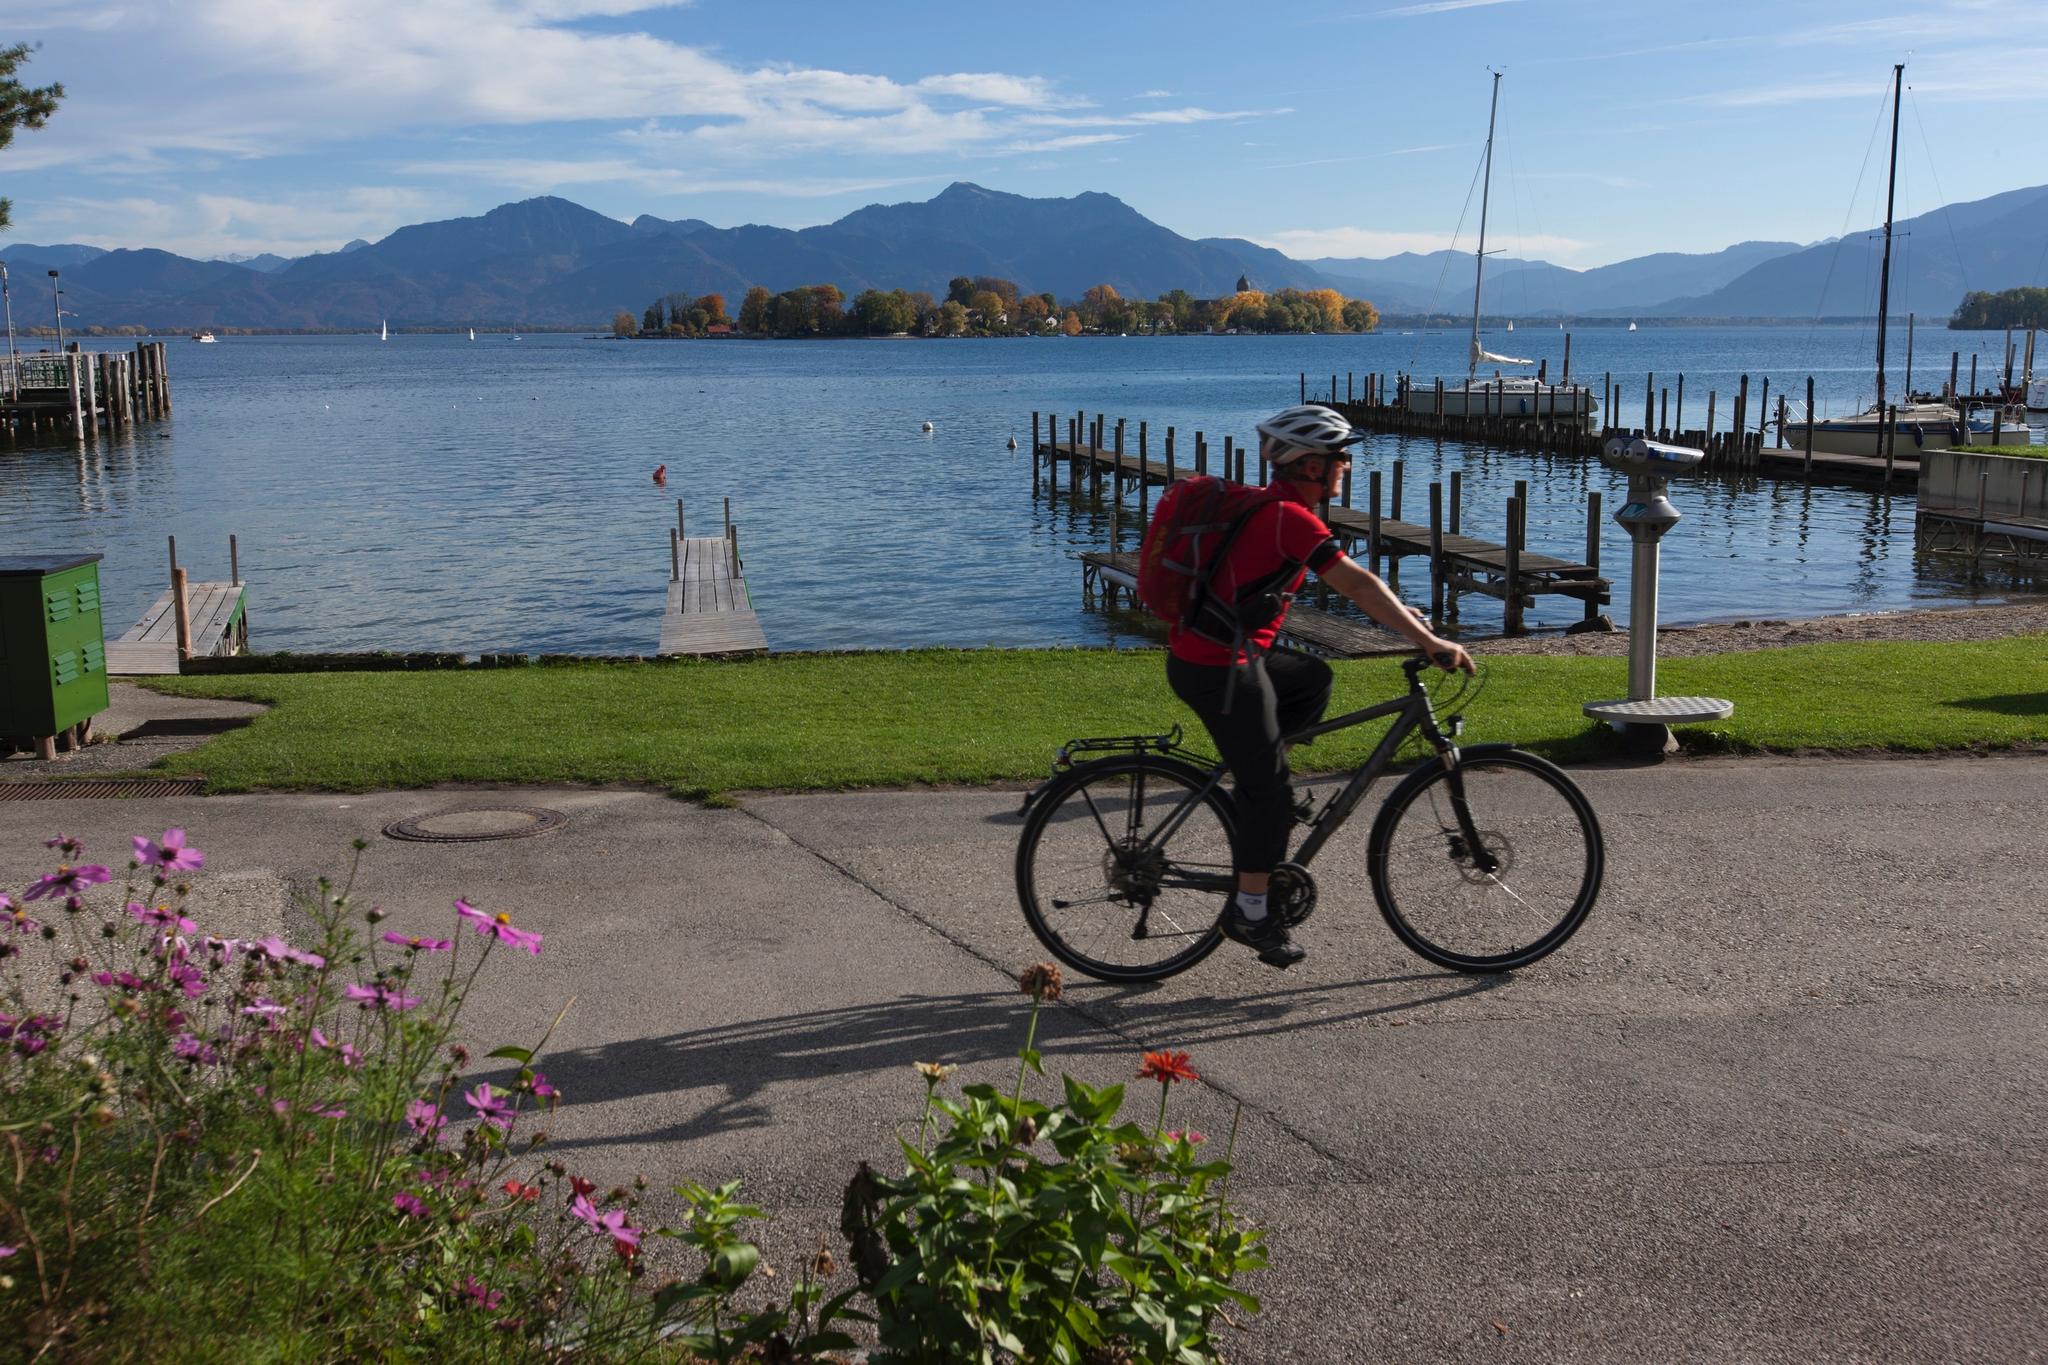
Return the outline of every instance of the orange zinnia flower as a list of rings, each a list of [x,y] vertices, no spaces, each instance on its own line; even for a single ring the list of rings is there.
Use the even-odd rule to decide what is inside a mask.
[[[1140,1079],[1158,1080],[1162,1085],[1169,1085],[1176,1081],[1195,1081],[1199,1079],[1199,1073],[1189,1065],[1189,1053],[1185,1051],[1148,1051],[1143,1054],[1141,1067],[1138,1073]]]

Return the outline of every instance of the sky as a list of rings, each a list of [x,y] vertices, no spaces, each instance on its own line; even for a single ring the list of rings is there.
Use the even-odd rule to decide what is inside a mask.
[[[160,247],[188,255],[303,254],[536,195],[559,194],[603,213],[798,227],[830,221],[864,204],[926,199],[957,179],[1036,197],[1105,191],[1184,236],[1242,236],[1307,259],[1472,246],[1490,75],[1504,72],[1488,246],[1581,269],[1654,251],[1712,251],[1741,240],[1820,241],[1882,220],[1890,64],[1908,62],[1900,137],[1899,217],[2047,180],[2048,4],[2041,0],[1720,0],[1477,0],[987,4],[811,0],[0,0],[0,41],[39,44],[25,76],[67,86],[57,116],[0,153],[0,189],[15,201],[12,241]]]

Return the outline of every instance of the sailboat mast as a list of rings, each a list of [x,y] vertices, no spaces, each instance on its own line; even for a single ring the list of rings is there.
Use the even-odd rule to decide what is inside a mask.
[[[1482,213],[1479,232],[1478,249],[1475,254],[1475,284],[1471,339],[1468,358],[1468,386],[1475,377],[1480,353],[1480,316],[1486,229],[1490,191],[1491,158],[1496,124],[1500,72],[1493,72],[1492,96],[1489,117],[1489,128],[1485,150],[1482,196]]]
[[[1903,63],[1894,64],[1893,112],[1887,194],[1887,203],[1880,285],[1876,359],[1876,410],[1882,415],[1886,405],[1886,378],[1885,367],[1889,277],[1892,247],[1897,155]]]

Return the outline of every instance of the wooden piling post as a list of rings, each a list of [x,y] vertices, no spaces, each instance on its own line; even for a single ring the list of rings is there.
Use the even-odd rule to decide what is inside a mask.
[[[1208,456],[1205,433],[1198,431],[1195,435],[1195,454],[1194,458],[1195,472],[1198,476],[1208,475]]]
[[[1115,424],[1113,449],[1116,464],[1112,481],[1113,485],[1113,501],[1117,508],[1121,506],[1124,480],[1125,428],[1125,419],[1120,417]]]
[[[1148,448],[1148,426],[1145,420],[1140,421],[1138,440],[1140,507],[1141,524],[1149,523],[1149,504],[1150,466]]]
[[[732,520],[731,516],[730,497],[728,496],[723,499],[723,519],[725,531],[725,535],[729,538],[731,534]]]
[[[1429,569],[1432,622],[1442,623],[1444,604],[1442,484],[1433,480],[1429,487],[1429,540],[1430,558]]]
[[[1710,390],[1705,432],[1707,444],[1711,447],[1715,433],[1717,405],[1717,391]]]
[[[1951,365],[1948,383],[1947,397],[1953,403],[1957,397],[1957,387],[1959,376],[1959,351],[1952,350],[1951,357]]]
[[[1223,477],[1228,481],[1242,482],[1241,471],[1241,453],[1236,448],[1233,436],[1225,435],[1223,449]]]
[[[1587,514],[1586,563],[1593,572],[1594,579],[1599,577],[1602,494],[1595,490],[1588,493]],[[1583,603],[1583,619],[1589,622],[1597,618],[1599,605],[1597,592],[1589,592]]]
[[[1812,474],[1815,415],[1815,387],[1813,378],[1809,376],[1806,382],[1806,418],[1804,438],[1804,474],[1809,480]]]
[[[1398,459],[1392,462],[1391,469],[1392,476],[1389,503],[1389,519],[1397,521],[1402,519],[1404,473],[1404,462]]]
[[[178,560],[176,546],[175,535],[167,536],[169,572],[174,578],[178,570]]]
[[[83,441],[85,437],[83,404],[84,397],[81,373],[81,355],[72,351],[66,355],[71,417],[74,439]]]
[[[1382,475],[1380,470],[1372,470],[1369,475],[1368,540],[1368,569],[1376,575],[1380,570],[1380,533],[1382,498]]]
[[[680,535],[676,530],[670,529],[669,536],[671,547],[672,569],[671,582],[680,582]]]
[[[1034,496],[1038,493],[1041,481],[1040,472],[1040,461],[1042,457],[1040,438],[1040,413],[1034,409],[1031,415],[1031,451],[1032,489]]]
[[[1887,409],[1884,433],[1885,441],[1885,487],[1889,490],[1893,475],[1897,432],[1897,404],[1890,404]]]
[[[1167,470],[1167,486],[1171,488],[1178,478],[1175,452],[1176,428],[1170,425],[1167,429],[1165,444],[1165,450]]]
[[[1747,426],[1747,420],[1749,392],[1749,376],[1743,373],[1739,379],[1739,386],[1732,415],[1731,430],[1737,441],[1739,451]]]
[[[1683,429],[1683,409],[1685,382],[1685,377],[1682,373],[1678,376],[1676,388],[1676,401],[1673,414],[1672,429],[1676,431]]]
[[[678,537],[686,537],[686,532],[684,500],[678,496],[676,508],[677,513],[676,522],[676,530]]]
[[[1448,516],[1448,533],[1452,535],[1460,535],[1463,472],[1454,470],[1450,477]]]
[[[1668,387],[1660,389],[1660,418],[1657,431],[1658,439],[1668,439],[1670,428],[1670,391]]]
[[[239,586],[238,544],[236,535],[231,533],[229,539],[231,574],[231,585]]]
[[[192,645],[188,593],[188,579],[186,569],[179,567],[172,571],[172,591],[174,602],[175,623],[178,654],[181,661],[192,657]]]
[[[1299,400],[1302,404],[1306,405],[1306,381],[1305,370],[1300,373],[1300,393]]]
[[[1769,377],[1765,376],[1758,405],[1759,419],[1757,430],[1760,439],[1768,432],[1769,419],[1770,383]]]
[[[1508,503],[1505,554],[1505,601],[1504,634],[1519,635],[1525,633],[1521,608],[1520,559],[1521,547],[1519,526],[1522,504],[1519,498],[1511,498]]]
[[[163,415],[168,416],[172,414],[172,388],[168,377],[167,354],[167,344],[163,342],[154,343],[157,360],[157,376],[161,394],[161,408]]]
[[[1571,381],[1571,361],[1572,333],[1565,332],[1561,382],[1569,385]]]
[[[741,576],[741,560],[739,550],[739,528],[736,523],[728,525],[726,536],[729,548],[731,574],[736,578]]]

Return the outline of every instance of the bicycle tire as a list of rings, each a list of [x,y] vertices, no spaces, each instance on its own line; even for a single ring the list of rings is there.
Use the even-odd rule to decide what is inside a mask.
[[[1129,755],[1084,762],[1053,781],[1034,799],[1019,841],[1015,869],[1020,905],[1033,934],[1060,962],[1088,976],[1111,982],[1153,981],[1177,974],[1204,960],[1223,940],[1217,924],[1234,882],[1235,829],[1228,796],[1214,789],[1169,837],[1156,862],[1140,868],[1127,859],[1133,842],[1158,826],[1147,821],[1147,792],[1165,796],[1171,805],[1152,804],[1163,818],[1208,781],[1208,774],[1188,763],[1158,755]],[[1170,952],[1154,961],[1137,949],[1121,960],[1109,955],[1111,945],[1160,942]],[[1182,861],[1166,856],[1166,848],[1183,849]],[[1153,916],[1164,921],[1155,932]]]
[[[1478,746],[1462,751],[1457,767],[1473,823],[1493,856],[1506,860],[1500,869],[1482,872],[1466,842],[1450,799],[1451,771],[1432,761],[1408,775],[1388,796],[1375,820],[1368,846],[1369,874],[1377,906],[1395,935],[1413,952],[1439,966],[1475,974],[1499,973],[1530,965],[1562,946],[1580,926],[1597,900],[1604,872],[1604,840],[1589,800],[1562,770],[1538,756],[1507,746]],[[1570,826],[1577,828],[1580,849],[1569,846]],[[1426,886],[1440,882],[1441,893],[1433,896]]]

